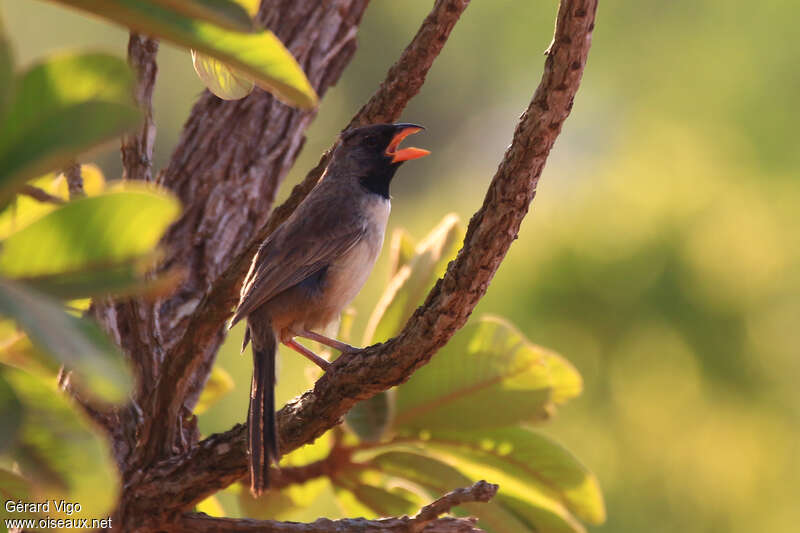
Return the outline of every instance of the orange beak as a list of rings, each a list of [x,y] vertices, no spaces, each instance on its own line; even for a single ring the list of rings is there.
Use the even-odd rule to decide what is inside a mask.
[[[427,156],[431,153],[427,150],[411,147],[398,150],[399,144],[408,136],[423,130],[422,127],[414,125],[402,126],[404,125],[397,125],[401,128],[395,135],[386,150],[385,155],[392,157],[392,163],[398,163]]]

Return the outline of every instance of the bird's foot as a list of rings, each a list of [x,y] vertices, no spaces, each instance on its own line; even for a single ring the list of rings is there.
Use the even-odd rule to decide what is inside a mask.
[[[296,333],[297,336],[313,340],[343,353],[351,353],[359,350],[360,349],[345,343],[318,333],[306,330],[301,331]]]
[[[326,372],[330,369],[331,363],[299,343],[293,339],[288,339],[290,340],[283,341],[285,345],[293,349],[310,360]]]

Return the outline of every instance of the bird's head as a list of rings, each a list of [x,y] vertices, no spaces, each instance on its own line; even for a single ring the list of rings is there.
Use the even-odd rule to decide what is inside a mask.
[[[331,167],[336,168],[337,173],[358,179],[366,189],[388,198],[389,194],[389,185],[396,171],[403,162],[429,155],[429,151],[415,147],[399,148],[400,143],[408,136],[423,130],[421,126],[405,123],[396,124],[380,124],[350,129],[342,133],[339,146],[334,153]]]

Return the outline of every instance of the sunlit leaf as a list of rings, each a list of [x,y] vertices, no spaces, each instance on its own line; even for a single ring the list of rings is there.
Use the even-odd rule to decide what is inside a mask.
[[[413,258],[407,259],[408,250],[402,251],[409,246],[402,236],[398,237],[399,241],[396,263],[407,262],[399,267],[380,299],[368,323],[364,338],[364,345],[390,338],[397,333],[423,299],[435,281],[444,271],[448,262],[456,254],[458,244],[464,236],[457,216],[452,214],[447,216],[415,247]]]
[[[22,371],[1,365],[0,370],[14,389],[26,409],[26,413],[18,445],[11,451],[11,457],[19,466],[21,474],[33,483],[39,497],[81,503],[82,509],[79,514],[73,514],[72,518],[90,518],[108,515],[116,500],[118,480],[107,440],[92,430],[90,425],[55,387],[55,382],[47,383]],[[59,516],[51,504],[49,515]]]
[[[463,468],[477,477],[496,479],[498,471],[516,480],[519,484],[502,484],[505,493],[524,500],[533,487],[559,501],[578,517],[593,524],[602,523],[605,519],[605,509],[601,490],[596,477],[567,450],[546,436],[522,427],[509,427],[500,429],[472,430],[467,428],[457,431],[441,432],[434,429],[424,443],[427,448],[443,452],[454,466]]]
[[[246,96],[253,90],[255,83],[249,78],[240,74],[226,64],[208,55],[192,50],[192,59],[194,68],[198,76],[210,91],[221,99],[230,100],[240,99]]]
[[[72,316],[64,312],[60,304],[46,296],[6,280],[0,280],[0,314],[14,319],[39,347],[69,369],[74,370],[79,380],[91,388],[92,392],[112,400],[121,400],[126,395],[130,385],[130,376],[122,356],[96,325],[88,320]]]
[[[531,343],[507,322],[495,317],[483,317],[469,323],[424,367],[415,373],[408,382],[398,388],[394,424],[397,431],[411,433],[434,428],[441,430],[501,427],[546,418],[552,413],[557,401],[563,401],[579,393],[581,385],[580,375],[568,362],[556,354]]]
[[[4,452],[16,441],[22,422],[24,414],[24,409],[13,389],[0,373],[0,453]]]
[[[141,115],[133,104],[132,96],[133,76],[124,60],[105,54],[91,53],[87,54],[61,54],[31,67],[16,79],[13,101],[0,129],[0,187],[6,201],[13,190],[24,181],[44,174],[69,162],[77,155],[118,136],[138,125]]]
[[[271,31],[248,34],[230,31],[213,24],[193,19],[157,5],[153,0],[58,0],[62,3],[94,13],[114,22],[212,56],[244,75],[252,77],[256,84],[289,104],[308,109],[315,107],[317,103],[317,96],[296,60]]]
[[[203,500],[197,504],[196,509],[197,512],[204,513],[210,516],[225,517],[226,513],[218,498],[216,496],[212,495]]]
[[[238,1],[226,0],[151,0],[156,4],[196,19],[202,19],[232,30],[247,32],[253,30],[253,23],[247,11]]]
[[[73,201],[49,213],[6,239],[0,257],[0,272],[9,277],[30,277],[65,272],[74,272],[86,267],[131,259],[152,250],[169,224],[178,216],[180,209],[177,200],[167,194],[127,184],[125,190],[114,191]]]
[[[425,455],[403,451],[393,451],[381,454],[373,458],[369,463],[377,466],[381,471],[415,483],[426,489],[430,498],[437,498],[457,488],[470,486],[474,481],[446,463]],[[462,506],[469,514],[479,518],[479,526],[485,530],[497,533],[523,533],[537,531],[518,519],[515,515],[498,503],[497,496],[488,503],[467,504]]]
[[[417,505],[412,501],[397,493],[389,491],[383,488],[364,484],[354,484],[351,486],[347,487],[347,491],[351,492],[355,498],[374,513],[376,517],[400,516],[411,513],[417,508]]]
[[[201,395],[194,410],[195,414],[201,414],[235,388],[235,384],[233,379],[228,372],[218,365],[214,365]]]
[[[153,279],[143,277],[147,267],[152,263],[149,255],[143,257],[109,263],[95,263],[74,271],[32,277],[18,278],[33,289],[63,300],[71,300],[102,296],[125,296],[134,294],[150,297],[169,293],[179,282],[183,276],[180,270],[166,272]]]

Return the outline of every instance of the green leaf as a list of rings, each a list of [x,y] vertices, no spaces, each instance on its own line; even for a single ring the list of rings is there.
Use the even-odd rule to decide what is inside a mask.
[[[375,456],[369,463],[383,472],[412,482],[425,489],[431,498],[437,498],[454,489],[471,485],[473,481],[455,468],[444,462],[422,454],[405,451],[391,451]],[[502,533],[521,533],[538,531],[520,520],[511,512],[500,504],[497,496],[489,503],[476,503],[459,506],[469,514],[479,518],[479,527],[489,532]],[[456,507],[456,514],[460,514]]]
[[[123,357],[94,323],[65,313],[59,303],[16,283],[6,280],[0,280],[0,314],[14,319],[28,334],[32,341],[70,370],[74,370],[77,375],[93,392],[113,401],[124,398],[130,386],[130,377]]]
[[[26,413],[18,444],[10,453],[10,458],[18,464],[21,474],[31,481],[36,490],[37,501],[52,499],[81,503],[82,510],[70,518],[87,518],[108,516],[116,500],[118,480],[108,441],[102,436],[94,432],[91,426],[56,388],[55,382],[46,383],[22,371],[0,364],[0,371],[14,389],[25,407]],[[59,517],[51,502],[49,516]]]
[[[244,98],[252,91],[255,85],[252,79],[240,74],[224,63],[208,55],[192,50],[193,66],[198,76],[212,93],[222,99],[233,100]]]
[[[239,2],[228,0],[153,0],[153,3],[195,19],[202,19],[226,28],[237,31],[248,32],[253,29],[253,22],[248,12]]]
[[[180,272],[168,272],[155,279],[145,279],[144,274],[149,263],[150,255],[143,258],[137,258],[104,264],[96,263],[74,271],[17,279],[35,290],[63,300],[70,300],[109,295],[122,296],[137,294],[153,295],[164,294],[172,290],[181,278]]]
[[[463,467],[477,477],[496,479],[499,472],[514,479],[515,483],[501,483],[505,493],[524,500],[531,490],[543,493],[560,502],[568,509],[582,519],[593,524],[601,524],[605,519],[605,508],[602,493],[596,477],[570,452],[546,436],[521,426],[486,430],[432,431],[429,439],[424,442],[426,447],[446,454],[456,467]]]
[[[396,390],[390,389],[358,403],[345,415],[345,421],[348,427],[364,442],[377,442],[384,436],[392,424]]]
[[[126,261],[152,251],[166,229],[176,218],[180,211],[178,200],[168,194],[129,183],[124,189],[73,201],[49,213],[7,238],[0,254],[0,273],[10,277],[31,277],[66,272],[74,272],[94,266]]]
[[[0,453],[4,452],[15,443],[23,419],[24,413],[23,407],[13,389],[0,373]]]
[[[204,412],[235,388],[235,384],[233,379],[228,372],[218,365],[215,365],[212,369],[211,373],[201,394],[194,410],[195,414],[200,414]]]
[[[522,422],[545,419],[551,415],[556,404],[580,393],[581,379],[575,368],[558,355],[531,343],[518,331],[502,319],[489,316],[472,321],[454,336],[448,344],[427,365],[416,372],[407,383],[398,388],[395,421],[395,430],[406,434],[432,430],[459,430],[463,428],[488,428],[516,425]]]
[[[408,258],[409,239],[401,234],[398,239],[396,257],[394,250],[392,262],[397,270],[376,306],[365,330],[364,345],[368,345],[376,341],[390,338],[396,334],[420,304],[435,281],[445,271],[447,263],[455,256],[459,243],[463,238],[463,230],[456,215],[450,213],[416,246],[413,257]]]
[[[77,155],[114,138],[138,125],[141,115],[132,103],[133,78],[127,64],[119,58],[104,54],[62,54],[32,67],[16,79],[13,99],[0,130],[0,199],[6,201],[19,184],[65,164]]]
[[[275,35],[269,31],[247,34],[230,31],[216,25],[190,18],[160,6],[152,0],[57,0],[61,3],[85,10],[132,29],[170,41],[176,44],[208,54],[228,65],[243,75],[251,77],[259,87],[272,93],[286,103],[305,109],[314,108],[317,104],[317,96],[298,63]]]

